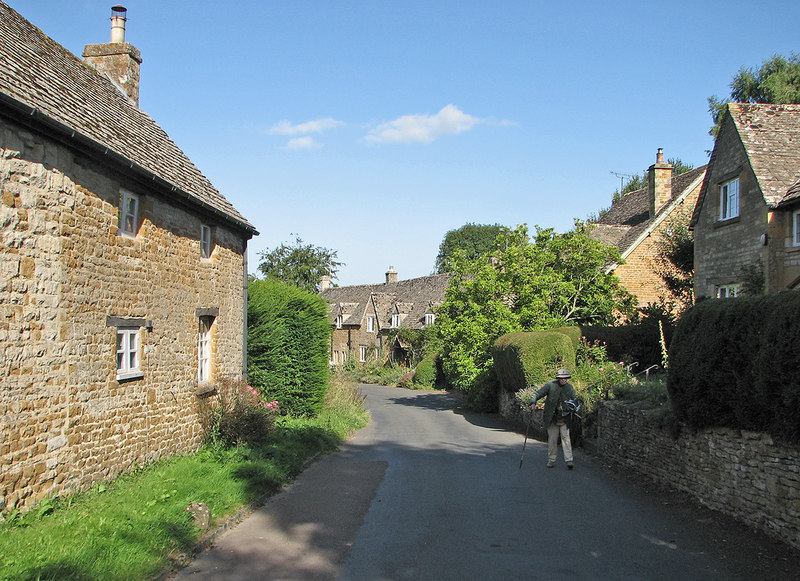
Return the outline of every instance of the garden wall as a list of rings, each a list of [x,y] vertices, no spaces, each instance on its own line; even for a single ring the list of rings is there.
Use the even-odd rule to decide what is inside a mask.
[[[733,517],[795,547],[800,549],[800,447],[776,444],[769,435],[759,433],[719,428],[703,430],[693,434],[684,429],[677,440],[648,419],[647,412],[622,402],[606,401],[599,404],[597,453],[616,468],[632,472],[692,495],[704,505]]]

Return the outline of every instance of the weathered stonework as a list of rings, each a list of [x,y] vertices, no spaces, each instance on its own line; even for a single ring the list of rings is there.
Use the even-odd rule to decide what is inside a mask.
[[[244,257],[246,238],[220,222],[179,205],[65,147],[0,117],[0,443],[0,502],[5,510],[28,507],[44,497],[78,491],[140,463],[196,449],[202,441],[202,413],[215,396],[197,396],[222,375],[242,376],[244,362],[243,339],[245,312]],[[116,328],[108,325],[108,316],[150,320],[151,329],[141,328],[141,378],[124,381],[116,380]],[[218,311],[212,327],[212,382],[198,386],[198,308]],[[118,234],[121,188],[140,196],[140,225],[133,239]],[[212,226],[214,246],[210,260],[200,259],[200,223]]]
[[[649,420],[645,411],[623,402],[602,402],[599,409],[597,451],[601,456],[619,469],[640,475],[689,494],[710,508],[729,515],[793,546],[800,548],[800,447],[775,443],[769,435],[728,429],[713,429],[692,433],[684,429],[677,440]]]

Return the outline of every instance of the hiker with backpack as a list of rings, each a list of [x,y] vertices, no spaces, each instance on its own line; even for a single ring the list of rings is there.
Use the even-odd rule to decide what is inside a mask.
[[[569,470],[573,469],[573,456],[568,425],[562,411],[563,404],[575,400],[576,396],[574,388],[568,381],[572,374],[566,369],[559,369],[556,378],[537,390],[531,405],[531,412],[535,407],[536,403],[539,399],[546,398],[543,411],[543,423],[547,430],[548,436],[548,460],[547,467],[552,468],[556,462],[557,456],[558,440],[560,436],[565,461]]]

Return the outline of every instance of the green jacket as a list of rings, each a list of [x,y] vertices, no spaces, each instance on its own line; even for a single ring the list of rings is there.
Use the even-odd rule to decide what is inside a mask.
[[[554,417],[557,418],[556,413],[560,414],[560,402],[575,398],[575,391],[573,386],[568,382],[561,386],[556,378],[546,384],[535,393],[534,403],[540,399],[546,397],[543,413],[543,423],[545,427],[554,421]]]

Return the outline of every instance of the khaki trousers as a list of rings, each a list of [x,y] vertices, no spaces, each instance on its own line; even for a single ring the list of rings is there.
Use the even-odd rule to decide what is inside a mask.
[[[555,464],[557,457],[558,439],[561,438],[561,440],[565,462],[573,462],[573,456],[568,426],[566,425],[559,426],[554,423],[550,423],[547,428],[548,436],[548,463]]]

